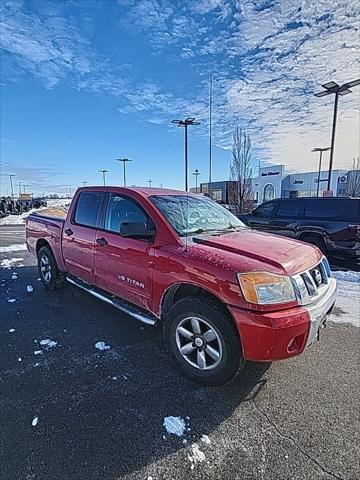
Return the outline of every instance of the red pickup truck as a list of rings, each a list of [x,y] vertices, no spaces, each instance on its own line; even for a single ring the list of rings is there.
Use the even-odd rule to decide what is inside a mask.
[[[57,289],[67,281],[139,320],[152,325],[162,323],[165,344],[170,355],[183,372],[199,382],[215,385],[226,383],[238,374],[247,360],[265,362],[290,358],[299,354],[316,339],[334,305],[336,293],[336,280],[331,276],[328,262],[317,247],[300,242],[251,230],[226,209],[208,198],[180,191],[150,188],[89,187],[77,190],[65,220],[33,214],[28,217],[26,231],[28,250],[37,256],[40,277],[45,288]]]

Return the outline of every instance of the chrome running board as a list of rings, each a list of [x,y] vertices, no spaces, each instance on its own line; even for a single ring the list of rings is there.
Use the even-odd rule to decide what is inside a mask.
[[[155,315],[131,304],[117,297],[112,296],[92,285],[85,282],[81,280],[76,277],[71,276],[67,276],[66,280],[70,283],[85,291],[95,297],[125,313],[140,321],[149,325],[155,325],[159,319]]]

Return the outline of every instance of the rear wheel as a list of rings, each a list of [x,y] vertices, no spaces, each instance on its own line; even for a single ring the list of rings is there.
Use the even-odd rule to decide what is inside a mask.
[[[324,255],[326,255],[327,251],[326,245],[324,241],[321,236],[315,235],[307,235],[303,237],[302,236],[302,241],[309,243],[318,247]]]
[[[181,299],[171,307],[164,321],[164,338],[166,347],[170,356],[180,370],[195,381],[208,385],[219,385],[227,383],[234,379],[242,369],[245,363],[242,354],[241,344],[238,332],[232,320],[225,311],[214,303],[206,299],[191,298]]]
[[[53,290],[61,288],[63,286],[65,278],[64,274],[59,270],[57,265],[53,254],[51,250],[48,246],[44,246],[39,249],[37,257],[38,259],[38,271],[43,285],[48,289]]]

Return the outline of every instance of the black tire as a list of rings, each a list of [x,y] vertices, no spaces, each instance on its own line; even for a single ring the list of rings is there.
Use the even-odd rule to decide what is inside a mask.
[[[302,241],[309,243],[318,247],[325,256],[327,253],[327,248],[325,243],[321,236],[317,235],[304,235],[306,236],[302,237]]]
[[[244,367],[245,361],[243,357],[240,338],[233,320],[227,312],[213,302],[205,298],[201,299],[190,297],[176,302],[169,310],[164,320],[163,331],[165,344],[168,354],[177,367],[190,378],[205,385],[221,385],[232,381]],[[186,319],[193,317],[199,319],[202,329],[202,333],[207,332],[212,329],[218,337],[208,342],[199,334],[204,342],[204,347],[197,347],[185,358],[181,353],[178,344],[179,338],[185,342],[189,340],[179,335],[177,328],[185,325],[187,330],[191,326],[191,321]],[[204,351],[205,360],[210,364],[205,370],[191,365],[190,360],[197,361],[198,350]],[[211,346],[220,353],[219,359],[215,361],[207,352]],[[196,345],[194,337],[189,342],[192,346]],[[181,348],[185,347],[180,342]],[[217,348],[221,342],[221,347]],[[187,324],[182,322],[190,322]]]
[[[41,281],[45,288],[52,290],[58,289],[63,287],[65,279],[65,275],[59,270],[57,265],[53,254],[50,247],[44,246],[39,249],[37,256],[38,260],[38,270]],[[45,271],[43,267],[47,267]]]

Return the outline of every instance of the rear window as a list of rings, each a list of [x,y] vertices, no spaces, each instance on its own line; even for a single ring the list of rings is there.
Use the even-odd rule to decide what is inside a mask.
[[[299,213],[300,209],[300,202],[296,201],[281,201],[278,209],[277,216],[282,217],[297,217]]]
[[[307,202],[305,213],[305,217],[326,218],[331,218],[346,217],[347,210],[348,200],[327,199],[317,200]]]
[[[79,197],[76,208],[75,217],[74,216],[75,223],[86,226],[93,227],[97,226],[100,209],[103,196],[103,192],[82,192]]]

